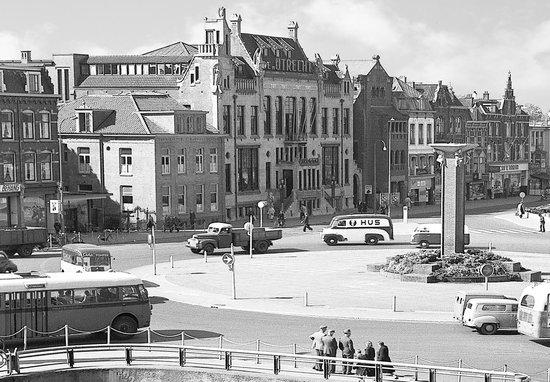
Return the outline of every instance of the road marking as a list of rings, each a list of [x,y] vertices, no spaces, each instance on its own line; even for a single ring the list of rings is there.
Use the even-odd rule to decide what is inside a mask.
[[[472,233],[478,233],[491,234],[495,233],[502,234],[511,234],[509,233],[516,234],[520,233],[527,234],[535,233],[537,232],[533,229],[534,230],[524,229],[470,229],[471,234]]]

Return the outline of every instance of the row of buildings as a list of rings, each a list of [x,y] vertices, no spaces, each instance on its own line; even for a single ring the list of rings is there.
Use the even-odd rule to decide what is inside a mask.
[[[0,225],[53,224],[54,219],[47,206],[49,200],[63,198],[64,220],[68,230],[117,227],[122,223],[138,223],[153,215],[159,222],[170,216],[187,221],[193,212],[199,221],[234,221],[256,212],[258,202],[266,200],[271,208],[296,216],[304,205],[312,214],[327,214],[353,208],[363,201],[373,210],[384,203],[401,204],[408,198],[415,204],[433,204],[439,197],[440,180],[437,157],[429,144],[444,142],[478,142],[478,147],[466,160],[468,198],[509,196],[528,188],[531,153],[548,152],[542,142],[533,146],[528,117],[515,102],[510,75],[503,100],[470,96],[459,99],[448,85],[418,83],[388,75],[377,56],[369,73],[352,77],[337,55],[329,60],[307,57],[299,42],[298,23],[290,22],[287,37],[243,33],[241,16],[227,17],[223,7],[215,18],[205,18],[203,43],[195,44],[179,42],[139,55],[95,56],[84,54],[54,54],[51,60],[32,60],[30,51],[24,51],[20,60],[0,62],[0,90],[2,178],[0,185]],[[536,189],[544,189],[548,179],[539,174]],[[546,167],[547,159],[537,159],[540,168]]]

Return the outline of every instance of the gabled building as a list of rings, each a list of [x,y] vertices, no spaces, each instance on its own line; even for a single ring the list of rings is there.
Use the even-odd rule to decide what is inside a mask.
[[[46,227],[52,231],[56,216],[50,213],[49,201],[58,199],[59,169],[59,143],[57,131],[57,97],[53,92],[53,86],[46,70],[44,61],[32,61],[29,51],[23,51],[21,61],[3,61],[0,65],[0,227],[23,226],[33,226]]]
[[[408,194],[408,115],[402,113],[395,107],[392,95],[393,79],[385,70],[380,62],[380,56],[373,56],[375,63],[367,75],[358,75],[355,81],[355,88],[356,92],[353,109],[354,128],[353,132],[354,148],[354,158],[362,171],[361,183],[363,187],[357,197],[359,202],[364,201],[370,209],[377,210],[381,204],[387,203],[388,189],[391,185],[392,205],[402,203]]]
[[[198,222],[219,221],[224,209],[223,189],[224,183],[222,161],[224,135],[213,134],[206,122],[206,112],[193,110],[180,104],[169,95],[152,93],[122,93],[84,96],[65,104],[60,110],[60,130],[65,148],[63,162],[65,181],[65,208],[67,229],[80,231],[90,229],[116,228],[128,225],[138,225],[153,214],[161,226],[168,216],[188,222],[191,212],[195,213]]]
[[[434,204],[435,200],[435,183],[434,164],[435,156],[433,148],[429,145],[434,143],[434,118],[435,112],[432,108],[429,101],[423,97],[421,93],[416,90],[407,82],[406,78],[402,79],[394,77],[392,92],[393,102],[396,108],[402,113],[408,115],[408,195],[414,205]]]

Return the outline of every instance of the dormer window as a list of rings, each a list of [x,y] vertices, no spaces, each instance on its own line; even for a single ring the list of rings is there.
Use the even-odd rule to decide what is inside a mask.
[[[93,130],[92,128],[93,116],[91,111],[80,111],[76,114],[78,115],[77,121],[78,125],[78,132],[92,132]]]
[[[28,92],[31,93],[39,93],[40,91],[40,74],[30,73],[28,75]]]

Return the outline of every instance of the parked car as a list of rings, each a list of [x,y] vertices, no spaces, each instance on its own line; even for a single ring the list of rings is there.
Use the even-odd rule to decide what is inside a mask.
[[[464,312],[466,308],[468,302],[472,299],[477,299],[481,298],[490,299],[505,299],[516,300],[515,298],[507,296],[501,293],[475,290],[469,291],[458,291],[455,297],[454,305],[453,310],[453,317],[460,322],[462,322]]]
[[[422,248],[428,248],[432,245],[441,245],[442,228],[441,224],[420,224],[415,228],[411,238],[410,243],[421,247]],[[469,246],[470,242],[470,235],[468,226],[464,225],[464,244]]]
[[[0,273],[13,273],[17,271],[18,269],[16,265],[9,259],[7,255],[4,251],[0,251]]]
[[[479,299],[470,299],[466,306],[463,317],[463,325],[474,328],[481,334],[488,335],[494,334],[499,330],[517,330],[517,321],[518,301],[506,299],[501,299],[479,298]]]

